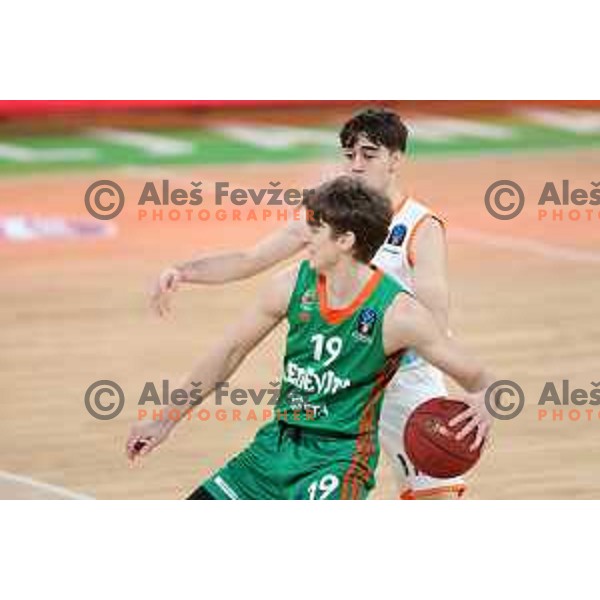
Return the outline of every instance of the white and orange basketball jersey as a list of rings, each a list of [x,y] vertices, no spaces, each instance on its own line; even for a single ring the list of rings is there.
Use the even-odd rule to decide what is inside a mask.
[[[404,427],[409,416],[418,405],[432,398],[448,395],[442,373],[419,356],[414,351],[410,350],[406,352],[398,371],[386,389],[380,422],[380,438],[382,446],[391,460],[402,491],[402,498],[415,498],[432,496],[442,492],[455,492],[462,495],[465,487],[462,478],[456,478],[449,480],[435,479],[419,473],[410,462],[404,449]],[[423,204],[412,198],[407,198],[402,201],[392,221],[387,239],[378,251],[372,262],[386,273],[398,280],[412,292],[414,288],[414,269],[417,258],[415,251],[415,238],[420,226],[431,218],[436,219],[445,226],[444,220]]]
[[[410,291],[414,291],[414,267],[416,258],[415,247],[415,238],[420,226],[431,218],[435,219],[445,226],[444,220],[425,205],[412,198],[404,198],[395,214],[390,227],[388,237],[376,254],[372,262],[386,273],[402,283]],[[413,366],[419,362],[423,362],[413,351],[406,353],[400,368],[404,369]]]
[[[394,216],[390,226],[388,238],[378,251],[373,261],[377,266],[383,269],[390,275],[398,279],[412,290],[414,280],[413,271],[416,257],[414,246],[414,240],[419,227],[430,218],[436,219],[445,227],[445,221],[424,204],[410,197],[406,197],[401,202]]]

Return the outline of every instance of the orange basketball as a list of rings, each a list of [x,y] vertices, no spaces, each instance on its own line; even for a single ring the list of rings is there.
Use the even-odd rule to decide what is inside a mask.
[[[461,401],[443,397],[432,399],[422,404],[415,409],[408,419],[404,435],[404,443],[407,454],[414,466],[422,473],[437,478],[450,478],[460,476],[473,467],[480,458],[481,446],[473,452],[469,448],[475,438],[475,431],[461,440],[456,440],[455,435],[466,425],[467,421],[461,422],[452,429],[448,424],[454,417],[467,409],[468,405]]]

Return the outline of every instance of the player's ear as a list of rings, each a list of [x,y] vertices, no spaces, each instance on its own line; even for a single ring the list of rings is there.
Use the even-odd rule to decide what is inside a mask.
[[[395,150],[390,152],[390,167],[393,172],[399,171],[403,165],[405,161],[405,155],[399,150]]]
[[[352,232],[348,231],[338,237],[337,241],[341,248],[345,252],[351,252],[356,242],[356,235]]]

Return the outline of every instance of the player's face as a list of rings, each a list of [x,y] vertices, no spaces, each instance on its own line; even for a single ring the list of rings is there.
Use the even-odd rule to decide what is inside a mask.
[[[361,134],[353,147],[343,149],[346,172],[353,176],[363,178],[367,184],[383,194],[388,192],[400,162],[399,152],[392,152],[383,146],[379,146]]]
[[[350,250],[353,243],[353,235],[349,234],[342,236],[334,236],[332,229],[327,223],[322,223],[318,225],[314,224],[308,225],[307,249],[311,266],[320,272],[325,271],[332,266],[336,264],[342,254]]]

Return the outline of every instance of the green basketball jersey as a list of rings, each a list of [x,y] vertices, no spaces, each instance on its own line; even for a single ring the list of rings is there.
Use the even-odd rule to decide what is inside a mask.
[[[345,435],[357,435],[376,431],[384,388],[393,376],[400,363],[402,352],[386,358],[383,346],[383,322],[385,313],[398,293],[407,292],[400,283],[376,269],[363,289],[351,305],[342,309],[332,309],[327,304],[325,276],[317,274],[307,260],[300,264],[296,285],[288,307],[287,316],[289,323],[281,391],[277,409],[277,418],[292,424],[326,433]]]

